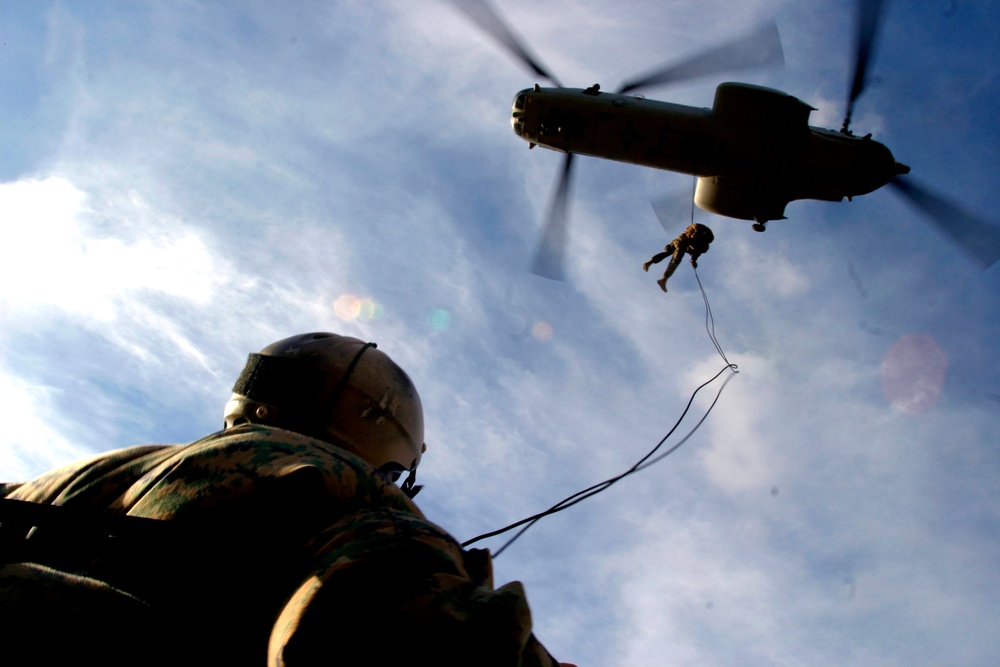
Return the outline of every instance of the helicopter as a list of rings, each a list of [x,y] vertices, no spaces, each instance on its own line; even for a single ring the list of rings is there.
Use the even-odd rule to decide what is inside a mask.
[[[907,176],[911,168],[895,159],[891,151],[868,134],[856,135],[850,128],[854,106],[867,85],[869,65],[883,11],[884,0],[859,0],[856,7],[854,66],[844,120],[839,131],[808,125],[812,106],[785,92],[748,83],[724,82],[718,85],[711,109],[647,99],[638,89],[741,70],[783,64],[784,58],[776,23],[771,21],[731,40],[676,63],[668,64],[625,82],[615,92],[602,91],[598,83],[586,88],[567,88],[534,57],[486,0],[449,0],[458,9],[552,87],[535,84],[514,94],[510,121],[514,133],[532,148],[541,147],[565,154],[531,271],[537,275],[563,281],[563,258],[567,241],[569,188],[576,154],[691,175],[698,180],[692,199],[699,208],[724,217],[751,221],[754,231],[764,232],[769,221],[785,219],[785,207],[793,200],[844,201],[891,186],[985,269],[1000,260],[1000,230]]]

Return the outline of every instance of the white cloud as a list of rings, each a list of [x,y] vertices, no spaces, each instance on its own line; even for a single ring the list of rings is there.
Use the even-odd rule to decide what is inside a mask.
[[[0,402],[3,406],[5,416],[3,433],[0,437],[0,479],[7,481],[19,481],[26,480],[40,473],[95,453],[69,440],[65,435],[66,420],[53,403],[52,396],[58,389],[34,384],[12,374],[0,366]]]
[[[761,293],[787,300],[803,297],[811,287],[812,281],[823,276],[808,275],[804,267],[796,266],[786,255],[781,247],[768,240],[744,236],[730,239],[729,251],[735,255],[733,262],[727,266],[725,286],[735,297],[751,302],[758,299]]]
[[[645,199],[681,178],[581,157],[573,190],[567,284],[526,274],[561,156],[528,150],[507,123],[511,96],[535,80],[442,2],[387,7],[360,2],[276,9],[265,1],[232,7],[197,2],[135,9],[136,17],[60,5],[50,24],[50,65],[37,80],[44,115],[24,121],[28,143],[56,147],[55,154],[24,157],[28,175],[0,187],[0,310],[4,317],[0,394],[13,409],[1,462],[7,480],[76,458],[77,452],[154,439],[189,439],[213,429],[246,353],[294,332],[327,329],[374,340],[410,372],[426,401],[429,445],[420,507],[462,538],[534,512],[637,461],[673,423],[693,389],[723,367],[707,338],[704,306],[693,272],[684,264],[664,296],[640,264],[667,241]],[[909,217],[876,194],[851,206],[794,204],[792,219],[755,235],[744,221],[709,219],[717,240],[698,266],[727,355],[741,366],[703,426],[677,454],[593,499],[540,523],[498,561],[498,577],[525,579],[541,638],[560,658],[583,664],[909,664],[924,649],[942,664],[985,664],[995,640],[959,641],[958,619],[996,617],[996,417],[996,292],[910,226]],[[747,78],[823,103],[813,123],[839,127],[848,17],[833,3],[629,2],[494,2],[569,86],[615,83],[654,64],[692,53],[772,12],[778,13],[789,67]],[[882,392],[879,365],[892,339],[911,330],[934,335],[950,362],[939,402],[920,416],[894,411]],[[949,99],[946,124],[907,133],[898,154],[933,155],[930,166],[967,185],[962,196],[987,201],[991,176],[980,146],[952,141],[952,122],[990,132],[979,110]],[[934,110],[868,95],[858,117],[896,130]],[[715,81],[655,91],[650,97],[708,106]],[[333,309],[342,294],[369,300],[378,316],[343,319]],[[960,43],[921,42],[917,56],[932,58]],[[932,10],[893,7],[897,18],[918,20]],[[545,322],[553,335],[535,339],[530,327]],[[447,326],[432,327],[426,316],[447,312]],[[714,385],[697,400],[694,418],[714,395]],[[979,85],[996,59],[979,58]],[[954,22],[984,6],[960,4]],[[900,49],[908,31],[887,26]]]
[[[7,241],[0,250],[0,298],[7,302],[9,308],[22,309],[49,306],[82,317],[106,321],[116,319],[121,299],[130,294],[146,291],[158,292],[203,304],[211,300],[216,282],[213,262],[203,242],[193,232],[181,230],[128,243],[118,238],[95,236],[86,228],[85,217],[100,217],[103,212],[92,209],[85,194],[64,178],[53,176],[42,180],[26,180],[0,185],[0,218]],[[117,216],[146,215],[140,203],[132,212],[114,212]]]

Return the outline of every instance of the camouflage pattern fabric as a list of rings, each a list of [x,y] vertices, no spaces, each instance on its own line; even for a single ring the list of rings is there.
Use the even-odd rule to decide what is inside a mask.
[[[700,255],[707,252],[710,244],[714,239],[714,235],[708,227],[697,223],[688,226],[683,234],[678,238],[685,238],[687,245],[686,251],[691,255],[692,260],[696,260]]]
[[[697,223],[692,223],[675,239],[665,247],[665,254],[673,254],[676,262],[680,262],[686,252],[690,254],[693,260],[708,251],[709,245],[715,237],[709,228]]]
[[[0,487],[0,494],[13,499],[119,513],[162,521],[163,531],[88,541],[84,525],[78,533],[36,526],[25,543],[34,545],[32,562],[0,565],[0,642],[17,644],[39,664],[82,663],[164,665],[386,665],[412,661],[443,665],[550,666],[558,665],[531,633],[531,617],[523,589],[517,581],[494,589],[488,551],[463,550],[451,536],[428,520],[404,493],[361,459],[329,443],[272,427],[243,425],[183,446],[153,445],[114,451],[58,469],[28,482]]]

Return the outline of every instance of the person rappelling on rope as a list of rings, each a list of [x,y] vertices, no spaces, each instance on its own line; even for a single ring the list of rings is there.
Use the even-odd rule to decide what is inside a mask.
[[[665,246],[663,251],[654,255],[649,261],[643,263],[643,270],[648,272],[650,266],[672,256],[661,278],[656,281],[663,292],[667,293],[666,283],[686,254],[690,254],[690,261],[693,267],[697,269],[697,258],[708,251],[710,243],[714,240],[714,234],[707,226],[697,223],[692,223],[678,237]]]

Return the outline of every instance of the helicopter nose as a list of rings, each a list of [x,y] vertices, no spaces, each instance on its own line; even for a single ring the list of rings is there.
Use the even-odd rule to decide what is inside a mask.
[[[856,155],[858,160],[855,164],[855,169],[852,187],[853,193],[857,195],[866,194],[882,187],[898,175],[908,173],[910,169],[908,166],[896,161],[888,148],[882,144],[868,137],[860,138],[859,151]]]
[[[523,124],[521,121],[517,112],[515,112],[511,119],[511,126],[514,131],[518,136],[522,136],[523,128]]]
[[[527,94],[531,89],[526,89],[519,92],[515,97],[512,103],[511,127],[518,136],[523,137],[523,117],[527,98]]]

